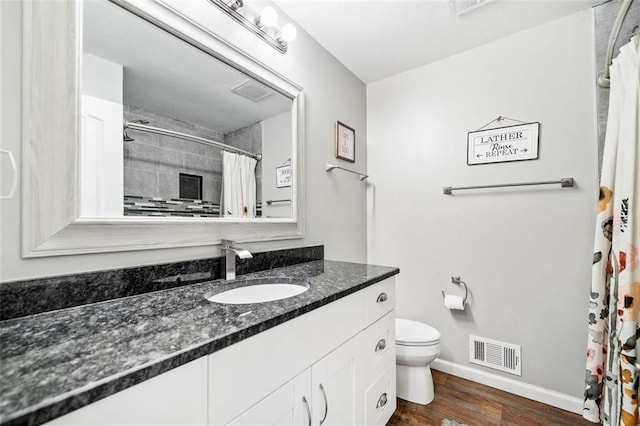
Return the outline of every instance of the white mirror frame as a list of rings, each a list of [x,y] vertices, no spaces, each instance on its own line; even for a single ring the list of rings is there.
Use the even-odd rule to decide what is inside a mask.
[[[47,0],[31,0],[23,3],[23,117],[22,186],[22,257],[37,257],[72,254],[122,251],[220,244],[221,238],[242,242],[300,238],[304,236],[304,184],[303,180],[304,144],[304,95],[301,88],[229,44],[176,10],[160,1],[144,0],[111,0],[116,3],[238,69],[278,90],[293,99],[293,135],[296,141],[292,148],[293,178],[292,219],[158,218],[133,217],[89,219],[80,217],[80,202],[79,163],[81,142],[80,101],[80,85],[82,46],[82,1],[78,0],[60,2]]]

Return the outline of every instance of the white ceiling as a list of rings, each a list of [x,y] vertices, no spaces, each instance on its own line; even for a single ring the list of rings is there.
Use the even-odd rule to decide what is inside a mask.
[[[257,102],[250,101],[231,92],[233,88],[250,79],[247,75],[188,45],[177,38],[107,1],[88,1],[83,6],[83,51],[123,66],[124,74],[123,96],[125,104],[143,108],[162,115],[226,133],[247,126],[283,112],[291,110],[292,100],[266,87],[272,94]]]
[[[481,6],[460,16],[453,15],[448,0],[275,0],[276,4],[300,26],[366,84],[424,65],[500,38],[593,6],[604,0],[503,0],[487,1]]]

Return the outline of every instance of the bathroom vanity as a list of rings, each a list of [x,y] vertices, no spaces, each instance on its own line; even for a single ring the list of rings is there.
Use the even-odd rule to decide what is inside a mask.
[[[2,391],[0,424],[76,424],[125,423],[272,424],[385,424],[395,410],[394,279],[396,268],[320,260],[246,275],[239,278],[288,277],[308,282],[309,290],[297,296],[277,301],[240,305],[228,305],[209,302],[204,297],[242,284],[212,281],[0,322],[0,337],[3,341],[0,380]]]
[[[225,238],[246,242],[302,238],[305,230],[305,94],[302,87],[238,49],[215,33],[219,26],[195,2],[114,0],[98,2],[34,0],[23,4],[23,103],[22,258],[217,245]],[[394,285],[395,268],[316,260],[282,268],[277,261],[261,272],[242,272],[242,278],[283,277],[306,281],[310,289],[297,296],[271,302],[236,305],[212,303],[206,297],[242,284],[218,281],[211,267],[206,272],[181,270],[149,280],[137,278],[139,271],[107,271],[87,288],[72,277],[64,291],[44,304],[55,307],[40,311],[41,301],[22,283],[2,284],[30,297],[4,300],[0,336],[0,425],[19,424],[181,423],[204,424],[385,424],[395,409]],[[131,56],[160,51],[162,39],[175,46],[176,55],[190,55],[204,70],[230,66],[239,81],[252,81],[273,92],[272,100],[283,97],[288,108],[269,111],[264,117],[284,116],[277,139],[287,143],[276,150],[264,136],[261,163],[265,172],[288,164],[292,186],[261,197],[289,203],[286,214],[272,211],[260,217],[224,218],[199,215],[185,216],[136,217],[123,214],[123,195],[118,192],[108,212],[85,207],[79,200],[89,200],[96,182],[112,182],[112,176],[123,177],[125,164],[120,151],[111,155],[115,167],[107,167],[104,156],[85,157],[87,145],[123,149],[122,136],[122,111],[137,111],[147,100],[134,99],[136,91],[127,89],[119,100],[90,91],[88,76],[99,77],[110,69],[118,71],[116,89],[149,86],[125,81],[137,71],[126,57],[106,67],[104,61],[132,44]],[[189,72],[174,72],[181,61],[170,60],[168,70],[157,75],[181,77],[161,85],[172,109],[187,112],[165,88],[177,87],[186,101],[214,118],[211,107],[178,88]],[[84,30],[104,30],[106,21],[116,22],[116,31],[133,30],[130,42],[118,42],[116,52],[98,52],[90,41],[99,35]],[[228,123],[206,126],[194,117],[168,117],[229,135],[244,127],[223,129]],[[99,117],[88,109],[91,97],[106,109],[106,102],[116,103],[117,111]],[[94,128],[109,129],[90,142],[80,130],[89,127],[88,116],[100,118]],[[124,140],[133,152],[135,137],[142,145],[145,135],[132,133]],[[207,281],[185,285],[186,276],[208,275]],[[95,293],[91,301],[77,303],[77,293]],[[94,193],[96,201],[105,200],[117,192]],[[56,288],[45,283],[35,283],[44,294]],[[163,115],[157,104],[144,108],[157,115]],[[206,82],[225,81],[211,71]],[[212,85],[194,84],[198,95]],[[276,125],[263,117],[264,130]],[[149,38],[143,44],[140,31],[148,32]],[[149,62],[148,69],[163,70]],[[112,277],[127,277],[118,283]],[[111,297],[112,290],[124,294]]]

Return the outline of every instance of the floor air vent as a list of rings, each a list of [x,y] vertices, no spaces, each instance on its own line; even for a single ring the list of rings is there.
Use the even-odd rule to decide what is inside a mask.
[[[510,344],[470,335],[470,362],[516,375],[521,376],[521,349],[520,345]]]

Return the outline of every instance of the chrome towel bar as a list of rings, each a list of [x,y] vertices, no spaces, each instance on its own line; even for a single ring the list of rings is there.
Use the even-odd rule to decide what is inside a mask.
[[[368,175],[348,169],[342,167],[337,165],[333,165],[326,162],[325,171],[330,172],[334,169],[338,169],[346,172],[358,175],[359,179],[363,181],[369,177]]]
[[[277,200],[266,200],[267,205],[271,205],[274,203],[290,203],[293,201],[290,199],[281,199]]]
[[[567,178],[561,178],[560,180],[546,181],[527,182],[513,183],[482,185],[471,186],[461,187],[443,187],[443,194],[451,195],[454,190],[480,189],[489,188],[507,187],[522,186],[543,185],[554,184],[560,184],[562,188],[569,187],[574,187],[574,179],[571,177]]]

